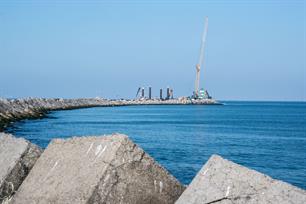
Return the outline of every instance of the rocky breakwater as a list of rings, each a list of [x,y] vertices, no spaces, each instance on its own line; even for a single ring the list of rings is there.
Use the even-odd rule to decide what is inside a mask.
[[[281,181],[273,179],[266,175],[234,163],[217,155],[212,155],[206,164],[202,168],[185,191],[176,202],[176,204],[224,204],[236,203],[240,204],[305,204],[306,202],[306,191]]]
[[[151,99],[151,100],[146,99],[130,100],[110,100],[99,98],[68,99],[53,98],[53,99],[36,98],[16,99],[6,99],[0,98],[0,131],[11,122],[23,119],[34,118],[39,118],[44,116],[48,111],[61,110],[83,108],[102,106],[106,107],[109,106],[116,106],[139,105],[195,105],[193,104],[202,105],[210,105],[221,104],[216,101],[212,99],[200,100],[193,100],[185,98],[166,100]]]
[[[91,107],[103,105],[105,106],[115,104],[117,104],[103,99],[48,99],[38,98],[16,99],[4,99],[0,98],[0,132],[8,124],[14,121],[29,118],[36,118],[43,117],[48,111],[81,108]]]
[[[174,204],[187,204],[230,203],[245,204],[268,203],[275,204],[284,203],[306,204],[306,191],[281,181],[275,180],[263,174],[239,165],[214,154],[195,177],[187,189],[165,169],[126,136],[121,134],[116,134],[105,136],[75,137],[68,139],[54,139],[42,154],[39,148],[22,139],[18,139],[6,134],[0,134],[0,202],[8,204],[47,203],[67,204],[71,203],[82,204],[93,204],[100,203],[117,204],[121,203],[130,204]]]
[[[56,139],[52,141],[36,162],[34,166],[19,188],[14,188],[14,192],[7,196],[5,202],[10,203],[72,203],[76,204],[107,203],[112,203],[117,204],[121,203],[132,204],[140,203],[163,204],[170,204],[175,202],[184,190],[185,186],[183,185],[165,169],[126,136],[121,134],[115,134],[106,136],[75,137],[68,139]],[[0,166],[8,165],[0,160]],[[4,156],[0,150],[0,158]],[[5,136],[4,141],[9,140]],[[15,143],[18,144],[17,138]],[[21,159],[20,155],[17,159]]]
[[[1,203],[10,198],[15,192],[19,187],[32,168],[42,152],[42,149],[35,145],[29,142],[22,138],[16,138],[8,134],[0,133],[0,203]]]

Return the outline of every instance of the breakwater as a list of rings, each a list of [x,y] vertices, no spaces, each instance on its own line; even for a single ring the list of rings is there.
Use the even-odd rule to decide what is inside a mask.
[[[147,100],[146,99],[140,100],[111,100],[99,98],[92,98],[70,99],[50,98],[52,99],[38,98],[14,99],[6,99],[0,98],[0,132],[10,123],[19,120],[33,118],[39,118],[44,116],[48,111],[61,110],[94,107],[122,106],[135,105],[219,105],[220,103],[215,100],[211,99],[198,100],[194,100],[183,98],[178,99],[162,100],[155,99]]]
[[[10,203],[15,204],[22,203],[77,203],[81,204],[108,203],[123,203],[132,204],[136,203],[167,204],[175,203],[180,204],[237,203],[289,203],[304,204],[306,200],[306,191],[234,163],[219,156],[213,155],[195,177],[189,186],[184,186],[164,168],[125,135],[118,134],[84,137],[74,137],[67,139],[54,139],[43,152],[40,148],[21,138],[16,138],[11,135],[0,133],[0,203]]]

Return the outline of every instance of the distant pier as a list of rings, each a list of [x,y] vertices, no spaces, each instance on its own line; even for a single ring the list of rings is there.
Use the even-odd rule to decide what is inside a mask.
[[[159,99],[148,99],[144,98],[131,100],[126,100],[122,99],[118,100],[112,100],[100,98],[92,98],[70,99],[53,98],[49,99],[41,98],[10,99],[6,99],[0,98],[0,131],[2,131],[9,123],[23,119],[38,118],[45,116],[49,111],[62,110],[83,108],[96,107],[122,106],[143,105],[218,105],[222,104],[213,99],[206,99],[196,100],[188,98],[183,97],[176,99],[163,100]]]

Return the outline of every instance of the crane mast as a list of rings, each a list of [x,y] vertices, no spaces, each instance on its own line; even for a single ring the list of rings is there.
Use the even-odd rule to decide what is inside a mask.
[[[196,75],[195,86],[194,97],[197,98],[198,98],[199,94],[200,78],[200,72],[204,59],[205,49],[205,45],[206,39],[208,28],[208,18],[206,15],[205,20],[205,25],[203,34],[201,44],[199,59],[198,64],[196,64]]]

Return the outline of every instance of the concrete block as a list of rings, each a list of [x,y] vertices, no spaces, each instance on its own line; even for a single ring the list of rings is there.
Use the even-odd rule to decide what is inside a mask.
[[[42,151],[39,147],[21,138],[16,138],[11,135],[3,133],[0,133],[0,203],[9,200],[10,198],[15,192],[28,174],[31,169],[40,155]]]
[[[13,199],[11,203],[90,203],[154,203],[158,204],[169,203],[174,203],[185,189],[179,182],[162,167],[158,164],[147,154],[124,135],[114,134],[114,135],[98,137],[76,137],[65,140],[61,139],[53,140],[41,156]]]
[[[242,204],[246,203],[251,204],[260,203],[283,204],[287,203],[304,204],[306,203],[306,191],[303,190],[281,181],[273,179],[265,175],[253,170],[244,167],[222,158],[214,154],[196,176],[177,201],[176,204],[194,204],[223,203],[221,204],[234,203]]]

